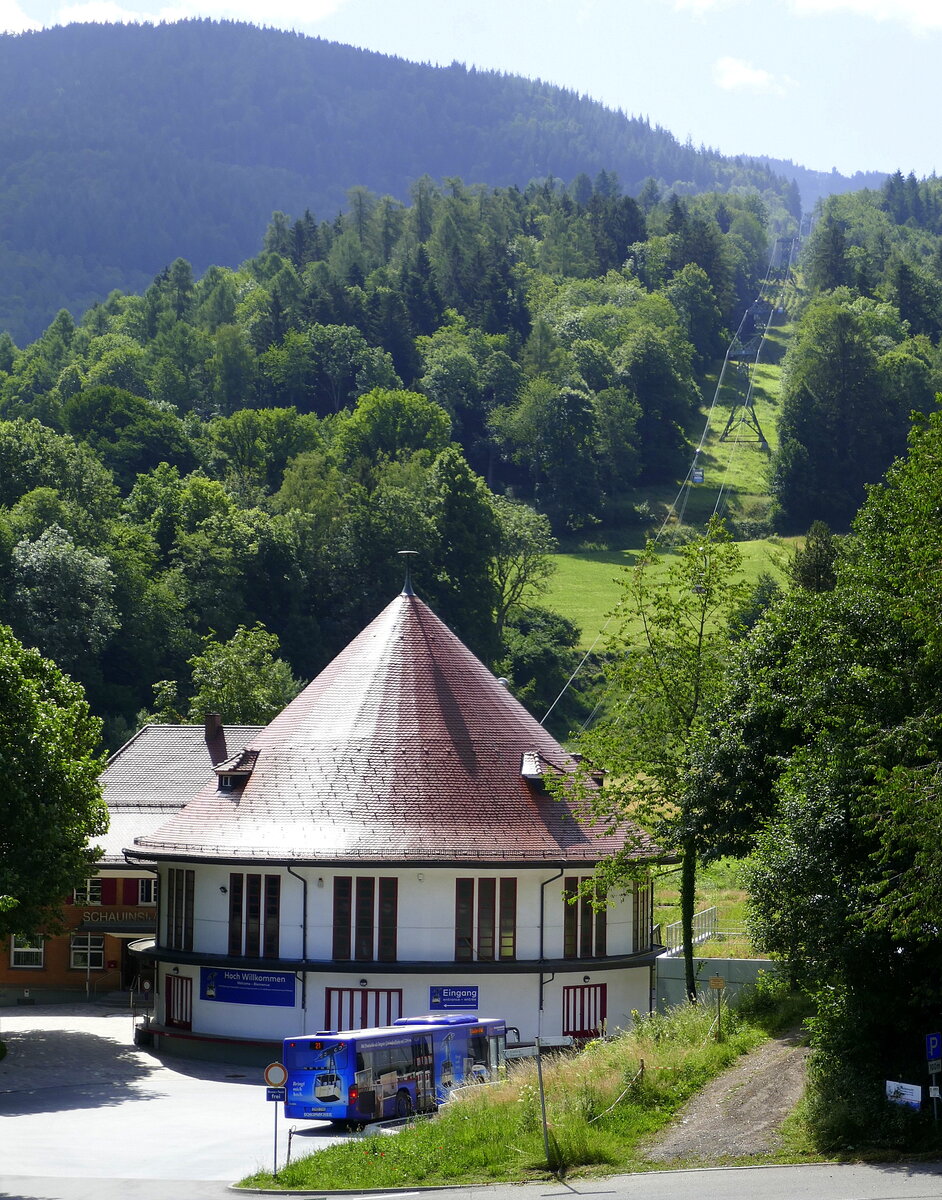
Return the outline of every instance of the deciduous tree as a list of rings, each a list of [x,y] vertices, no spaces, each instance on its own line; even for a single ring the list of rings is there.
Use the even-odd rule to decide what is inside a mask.
[[[97,780],[104,764],[99,751],[100,723],[90,712],[81,687],[36,651],[25,649],[7,628],[0,625],[0,741],[5,781],[0,800],[0,894],[14,901],[11,907],[0,906],[0,936],[31,937],[60,929],[62,901],[92,873],[99,853],[89,842],[107,829],[107,813]]]

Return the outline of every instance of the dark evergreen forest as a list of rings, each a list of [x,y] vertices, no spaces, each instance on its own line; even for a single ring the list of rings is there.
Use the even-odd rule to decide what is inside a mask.
[[[424,175],[521,188],[533,179],[616,176],[624,193],[638,196],[647,181],[679,194],[744,187],[774,193],[797,214],[798,191],[766,166],[680,143],[668,132],[559,87],[462,66],[433,67],[289,33],[226,22],[192,21],[165,25],[73,25],[0,38],[0,325],[21,345],[37,336],[61,307],[78,314],[114,289],[143,290],[157,271],[183,256],[199,275],[212,265],[233,267],[255,252],[273,210],[333,220],[346,204],[347,190],[358,185],[406,203],[413,182]]]
[[[702,378],[767,271],[769,213],[757,192],[681,198],[648,188],[639,204],[606,172],[573,184],[494,189],[417,180],[409,206],[355,187],[343,215],[330,221],[274,214],[261,253],[235,269],[213,266],[197,279],[190,263],[178,257],[139,294],[115,292],[76,321],[65,309],[23,350],[0,334],[0,618],[82,682],[114,745],[156,701],[165,715],[188,711],[199,691],[190,660],[211,640],[221,646],[263,622],[296,677],[311,678],[402,586],[397,549],[417,549],[416,585],[446,621],[542,716],[568,675],[578,634],[569,622],[540,608],[537,585],[555,538],[611,521],[638,521],[637,488],[673,482],[686,465],[690,424],[698,418]],[[555,714],[565,724],[581,701],[575,694]]]

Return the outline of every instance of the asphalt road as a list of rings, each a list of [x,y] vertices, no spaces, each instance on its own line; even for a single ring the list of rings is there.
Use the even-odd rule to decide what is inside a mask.
[[[0,1033],[10,1051],[0,1066],[0,1200],[232,1200],[229,1183],[273,1163],[275,1105],[266,1102],[264,1082],[258,1069],[167,1059],[166,1063],[133,1045],[132,1021],[127,1011],[87,1005],[0,1009]],[[587,1181],[448,1189],[442,1192],[450,1200],[538,1200],[580,1196],[643,1200],[941,1200],[942,1163],[914,1167],[842,1165],[674,1171]],[[337,1138],[328,1125],[299,1125],[293,1155]],[[285,1161],[287,1124],[279,1113],[278,1162]]]

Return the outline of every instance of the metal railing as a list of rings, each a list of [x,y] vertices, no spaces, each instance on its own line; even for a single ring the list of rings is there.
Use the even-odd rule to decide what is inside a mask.
[[[696,945],[716,935],[718,927],[718,909],[713,906],[707,909],[695,914],[693,918],[693,944]],[[682,922],[677,921],[667,925],[664,930],[664,944],[668,956],[674,956],[682,951],[683,943]]]

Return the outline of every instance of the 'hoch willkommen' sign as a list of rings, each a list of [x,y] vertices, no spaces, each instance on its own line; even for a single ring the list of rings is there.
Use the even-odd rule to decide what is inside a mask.
[[[201,967],[200,972],[200,997],[206,1000],[233,1003],[291,1007],[295,1005],[296,980],[293,973],[259,971]]]

